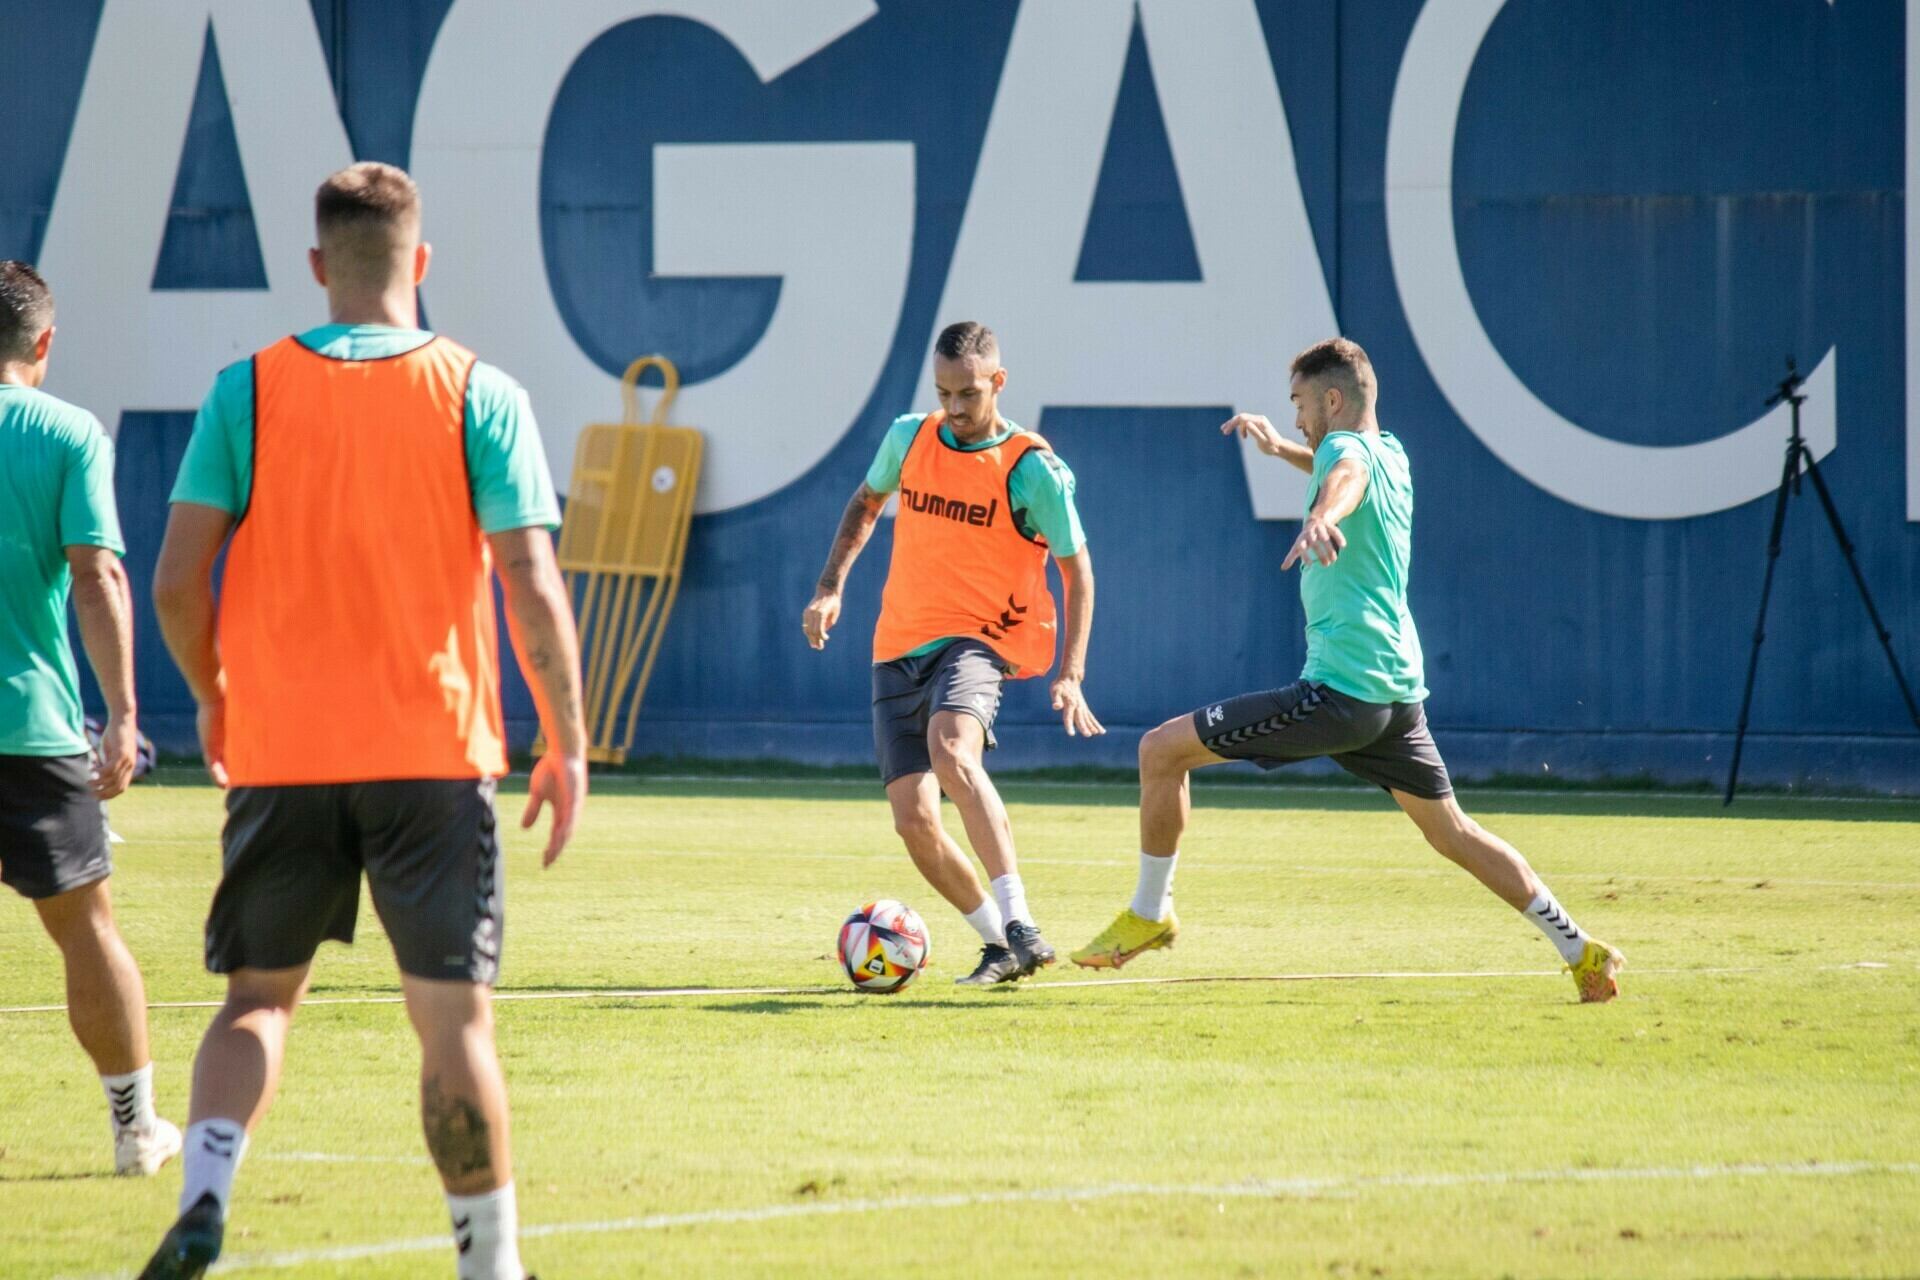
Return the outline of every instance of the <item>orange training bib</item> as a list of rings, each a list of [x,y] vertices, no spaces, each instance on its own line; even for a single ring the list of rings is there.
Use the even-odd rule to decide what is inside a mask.
[[[1049,448],[1039,435],[1023,431],[990,448],[967,452],[947,444],[940,436],[941,413],[925,418],[902,464],[892,557],[874,641],[874,661],[889,661],[931,641],[947,636],[979,638],[1010,664],[1017,679],[1048,672],[1054,660],[1056,608],[1045,577],[1048,551],[1044,538],[1021,533],[1012,513],[1008,484],[1014,466],[1031,450]]]
[[[471,502],[465,451],[465,400],[474,355],[442,338],[389,360],[340,361],[322,357],[289,337],[255,356],[254,472],[250,498],[228,550],[219,614],[219,642],[227,678],[226,761],[232,783],[249,786],[497,776],[506,771],[490,557]]]

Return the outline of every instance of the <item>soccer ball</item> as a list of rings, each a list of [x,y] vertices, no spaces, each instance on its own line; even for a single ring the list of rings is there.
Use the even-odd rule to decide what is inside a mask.
[[[930,940],[924,923],[913,910],[894,900],[881,900],[867,904],[846,919],[839,933],[839,953],[845,972],[857,991],[873,994],[890,994],[905,988],[927,964],[930,954]]]

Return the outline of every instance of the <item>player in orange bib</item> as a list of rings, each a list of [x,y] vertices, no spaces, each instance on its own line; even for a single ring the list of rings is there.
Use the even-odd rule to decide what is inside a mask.
[[[992,330],[972,321],[945,328],[935,345],[934,371],[941,411],[897,418],[848,507],[802,624],[811,647],[822,649],[840,615],[844,582],[890,494],[899,494],[892,557],[873,649],[873,721],[877,756],[897,829],[921,874],[967,919],[983,941],[981,960],[961,984],[983,986],[1019,980],[1055,959],[1027,906],[1008,815],[984,767],[1004,680],[1042,676],[1053,667],[1058,616],[1045,573],[1049,554],[1057,561],[1066,590],[1064,657],[1050,696],[1070,736],[1104,733],[1081,692],[1094,600],[1094,576],[1074,502],[1074,476],[1041,437],[1001,418],[996,401],[1007,379]],[[991,881],[991,895],[940,820],[941,791],[953,800]]]

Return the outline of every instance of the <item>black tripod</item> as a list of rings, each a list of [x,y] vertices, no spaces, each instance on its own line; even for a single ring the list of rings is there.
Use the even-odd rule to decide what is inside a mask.
[[[1738,779],[1769,600],[1780,551],[1789,497],[1801,493],[1801,473],[1811,478],[1835,538],[1849,568],[1916,729],[1920,729],[1920,710],[1900,668],[1888,631],[1878,613],[1833,500],[1800,429],[1800,409],[1807,397],[1799,391],[1803,381],[1790,356],[1787,361],[1788,373],[1765,403],[1770,406],[1784,402],[1790,406],[1791,428],[1781,482],[1777,492],[1767,552],[1767,563],[1727,786],[1723,804],[1732,804]]]

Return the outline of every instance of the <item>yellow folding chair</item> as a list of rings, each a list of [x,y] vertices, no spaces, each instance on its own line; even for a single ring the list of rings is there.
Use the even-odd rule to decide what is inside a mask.
[[[680,384],[674,363],[656,355],[633,361],[622,378],[623,422],[587,426],[578,440],[569,497],[557,553],[577,615],[584,671],[584,706],[590,738],[588,760],[599,763],[623,764],[634,744],[639,711],[679,587],[703,453],[703,437],[697,429],[665,425]],[[648,422],[640,419],[638,380],[649,367],[661,370],[665,385]]]

